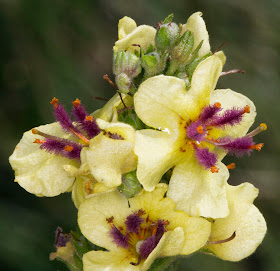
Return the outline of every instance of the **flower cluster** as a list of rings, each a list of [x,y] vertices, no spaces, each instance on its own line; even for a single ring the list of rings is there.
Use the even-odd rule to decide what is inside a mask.
[[[251,184],[245,183],[235,186],[228,185],[229,169],[235,168],[235,164],[224,165],[221,160],[228,154],[239,157],[250,154],[254,150],[260,151],[264,144],[254,142],[253,138],[268,127],[263,123],[248,133],[255,120],[256,110],[252,101],[243,95],[229,89],[215,89],[220,76],[237,71],[222,72],[226,57],[222,51],[211,52],[208,33],[201,13],[197,12],[190,16],[185,24],[175,24],[171,15],[153,27],[145,25],[137,26],[134,20],[126,16],[119,21],[118,40],[113,48],[113,64],[114,82],[105,74],[105,79],[116,88],[117,93],[99,110],[88,115],[80,100],[75,99],[71,117],[55,97],[52,101],[56,122],[34,128],[25,133],[10,158],[10,163],[15,172],[15,181],[27,191],[38,196],[53,197],[65,192],[72,192],[72,199],[78,210],[78,223],[81,233],[64,234],[59,227],[56,236],[57,252],[51,254],[51,259],[58,258],[79,270],[146,270],[160,267],[163,259],[166,267],[176,259],[175,255],[188,255],[195,252],[207,253],[228,261],[239,261],[253,253],[265,236],[266,224],[262,215],[253,203],[259,191]]]

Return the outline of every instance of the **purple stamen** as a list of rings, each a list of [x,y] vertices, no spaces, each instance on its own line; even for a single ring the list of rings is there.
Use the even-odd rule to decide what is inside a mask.
[[[124,248],[128,248],[129,246],[129,237],[122,234],[119,229],[117,229],[114,225],[110,232],[110,235],[113,239],[115,243],[119,246]]]
[[[158,224],[157,228],[156,237],[160,239],[163,235],[165,231],[165,225],[163,220],[158,220]]]
[[[100,133],[100,129],[97,124],[94,118],[89,117],[84,107],[81,105],[79,100],[77,98],[75,102],[73,102],[73,107],[72,112],[75,117],[76,121],[80,124],[80,126],[86,133],[90,139],[91,139]]]
[[[76,131],[74,132],[80,133],[80,131],[72,124],[72,120],[70,118],[62,105],[58,104],[55,106],[54,107],[54,114],[56,119],[60,124],[63,129],[67,132],[71,132]]]
[[[199,120],[204,123],[211,119],[211,118],[215,117],[215,116],[218,112],[222,110],[222,108],[216,104],[214,105],[210,105],[205,107],[199,117]]]
[[[239,157],[245,154],[249,155],[252,150],[250,147],[254,145],[254,143],[251,137],[245,137],[238,138],[231,140],[227,143],[218,146],[223,148],[229,152],[229,154],[234,154],[238,157]]]
[[[222,112],[224,113],[220,116],[215,117],[215,119],[208,125],[211,126],[222,127],[222,128],[226,125],[230,125],[232,126],[240,123],[242,120],[244,112],[244,109],[237,108],[233,108]]]
[[[140,225],[144,222],[144,219],[140,217],[137,213],[133,213],[126,218],[125,222],[126,228],[127,226],[127,230],[130,234],[131,233],[135,232],[134,233],[138,234],[139,232]]]
[[[58,139],[54,139],[46,138],[44,142],[41,144],[40,149],[45,150],[56,155],[60,155],[69,159],[80,159],[80,155],[81,149],[82,149],[80,145],[73,142],[70,143],[66,141],[65,143],[63,139],[61,141],[58,137]],[[64,149],[68,146],[69,146],[73,149],[71,151],[67,151]]]
[[[204,126],[200,120],[193,122],[186,128],[186,133],[187,137],[195,141],[199,141],[200,142],[204,140],[204,136],[205,136],[207,131],[205,126]],[[198,128],[200,125],[203,130],[203,133],[199,133],[198,130]]]
[[[157,239],[155,235],[152,235],[143,242],[140,247],[139,252],[141,258],[147,259],[150,253],[154,250],[157,245],[159,241],[159,239],[157,242]]]
[[[63,229],[60,227],[59,226],[56,230],[55,235],[55,247],[65,247],[67,242],[70,240],[70,235],[65,233],[63,233]]]
[[[217,158],[216,154],[213,153],[208,150],[210,149],[205,148],[201,148],[195,145],[194,144],[195,154],[195,155],[200,165],[204,167],[205,169],[209,169],[217,163]]]
[[[156,233],[149,237],[141,244],[140,249],[140,257],[146,259],[149,255],[155,248],[159,242],[163,235],[165,231],[165,225],[163,220],[158,220],[157,222],[157,226]]]

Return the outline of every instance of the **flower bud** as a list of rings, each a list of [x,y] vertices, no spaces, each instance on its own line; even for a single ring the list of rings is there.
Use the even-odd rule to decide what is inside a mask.
[[[136,171],[132,171],[134,172],[130,172],[123,175],[122,179],[122,183],[118,188],[119,192],[123,194],[126,198],[130,198],[135,196],[142,188],[142,187],[138,180],[136,175]]]
[[[119,92],[126,94],[130,92],[131,88],[132,82],[131,78],[126,74],[124,73],[120,73],[122,74],[116,75],[116,85],[118,86]]]
[[[113,67],[113,73],[117,76],[123,73],[125,74],[131,79],[135,78],[141,71],[140,59],[136,55],[131,52],[127,51],[128,52],[120,51],[115,53],[114,52]]]
[[[156,52],[152,52],[152,53],[145,55],[141,57],[141,62],[142,66],[146,72],[147,74],[151,75],[155,75],[158,71],[158,69],[160,61],[160,57],[158,53]]]
[[[186,64],[187,61],[192,51],[194,44],[194,36],[192,32],[188,31],[186,31],[180,38],[178,43],[177,44],[173,49],[171,53],[171,60],[177,62],[179,66]]]
[[[172,22],[169,23],[161,25],[159,29],[156,34],[155,39],[155,43],[157,50],[163,52],[167,50],[168,51],[170,51],[174,45],[177,40],[179,36],[179,29],[178,25]]]

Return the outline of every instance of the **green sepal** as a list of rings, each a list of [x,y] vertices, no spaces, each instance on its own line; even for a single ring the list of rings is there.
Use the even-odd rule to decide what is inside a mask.
[[[137,115],[134,109],[127,109],[129,110],[124,110],[120,113],[119,113],[118,117],[118,121],[123,122],[130,125],[136,130],[146,129],[146,126],[140,119]]]
[[[136,171],[132,171],[132,172],[127,173],[122,176],[122,184],[119,186],[118,187],[119,192],[125,196],[126,198],[130,198],[134,197],[137,193],[139,193],[142,188],[142,186],[138,180],[136,175]]]
[[[147,49],[145,53],[146,54],[152,53],[154,50],[154,46],[151,44],[150,44]]]
[[[174,17],[174,14],[173,13],[169,15],[164,19],[163,24],[166,24],[172,22]]]
[[[186,66],[185,70],[189,77],[190,82],[191,80],[191,78],[194,71],[199,64],[200,63],[208,57],[211,56],[211,53],[209,53],[203,56],[204,57],[194,59],[193,61],[186,65]]]
[[[216,254],[214,252],[206,248],[203,248],[199,250],[199,252],[213,255],[214,257]]]
[[[166,271],[175,270],[172,266],[177,258],[178,257],[162,257],[164,258],[160,258],[156,259],[148,270],[149,271]]]
[[[163,24],[161,25],[156,34],[155,39],[155,43],[156,47],[159,52],[171,51],[171,50],[177,41],[179,37],[179,28],[177,24],[170,22],[172,23]]]

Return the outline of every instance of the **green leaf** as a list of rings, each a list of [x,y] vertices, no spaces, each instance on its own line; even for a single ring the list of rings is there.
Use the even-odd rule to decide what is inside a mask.
[[[166,24],[172,22],[174,17],[174,14],[173,13],[169,15],[164,19],[163,24]]]

